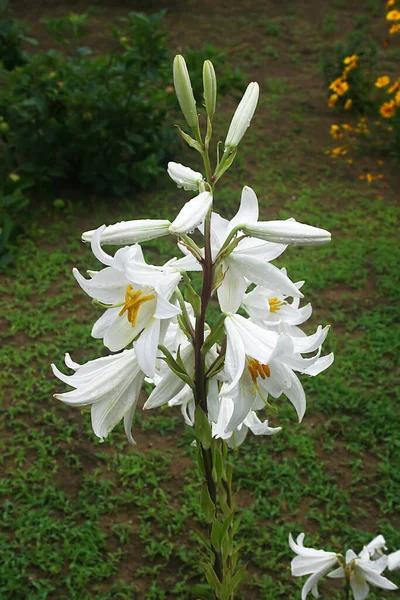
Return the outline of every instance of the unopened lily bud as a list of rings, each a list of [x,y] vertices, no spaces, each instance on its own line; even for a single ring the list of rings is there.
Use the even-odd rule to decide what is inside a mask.
[[[245,93],[236,110],[231,122],[225,142],[225,148],[236,148],[240,142],[247,129],[249,126],[257,105],[259,94],[259,88],[258,83],[253,82],[248,85]]]
[[[176,218],[169,227],[169,232],[175,235],[182,235],[192,231],[202,223],[212,204],[212,195],[208,192],[203,192],[185,204]]]
[[[169,162],[167,170],[170,177],[176,183],[178,188],[182,188],[187,191],[192,190],[198,190],[199,186],[203,179],[202,174],[191,169],[179,163]]]
[[[134,220],[121,222],[105,227],[100,236],[100,240],[101,244],[120,245],[138,243],[158,238],[169,234],[170,220],[161,220],[145,219],[143,220]],[[87,242],[91,242],[95,229],[82,233],[82,241]]]
[[[292,220],[275,220],[277,221],[259,222],[244,224],[240,229],[247,235],[271,242],[288,245],[314,245],[329,242],[331,239],[331,235],[328,231]]]
[[[173,75],[175,90],[181,109],[188,124],[192,128],[198,128],[198,118],[196,106],[190,79],[185,60],[180,54],[174,57],[173,68]]]
[[[203,65],[203,79],[204,97],[207,113],[211,120],[215,112],[216,107],[217,89],[217,83],[216,76],[213,64],[210,60],[206,60]]]

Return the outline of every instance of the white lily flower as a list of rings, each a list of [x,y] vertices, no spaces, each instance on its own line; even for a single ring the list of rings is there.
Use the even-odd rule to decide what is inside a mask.
[[[212,203],[212,195],[208,192],[203,192],[186,203],[172,223],[168,220],[140,220],[124,221],[108,226],[103,226],[95,230],[87,231],[82,234],[82,240],[86,242],[91,242],[95,233],[100,231],[100,240],[101,244],[119,245],[128,244],[133,244],[158,238],[169,234],[178,235],[186,234],[192,231],[202,223]]]
[[[269,262],[279,256],[286,249],[286,245],[263,242],[256,239],[247,238],[241,240],[230,254],[221,261],[221,265],[224,276],[217,292],[219,301],[222,311],[235,313],[241,304],[244,294],[250,282],[277,290],[287,295],[301,298],[302,294],[285,273]],[[242,192],[240,207],[237,213],[230,222],[216,213],[212,213],[211,222],[211,247],[213,259],[215,259],[228,236],[236,225],[248,220],[258,220],[258,203],[257,198],[253,190],[246,186]],[[186,256],[176,262],[176,266],[186,270],[201,270],[201,265],[192,257]]]
[[[305,600],[310,591],[311,591],[315,598],[319,596],[317,585],[320,579],[326,575],[330,569],[338,563],[337,553],[305,547],[303,543],[305,535],[306,534],[302,533],[297,537],[297,544],[289,533],[289,544],[292,550],[298,555],[291,562],[292,575],[296,577],[307,575],[312,575],[307,580],[302,589],[302,600]]]
[[[187,191],[192,190],[198,190],[200,185],[203,180],[202,174],[191,169],[179,163],[169,162],[167,170],[168,174],[171,178],[177,185],[178,188],[182,188]]]
[[[385,538],[381,534],[377,536],[366,546],[366,547],[372,559],[376,559],[383,555],[382,549],[383,550],[387,550]]]
[[[228,424],[231,422],[235,407],[233,401],[230,397],[222,396],[219,401],[219,405],[218,418],[212,424],[212,437],[224,439],[230,447],[237,447],[242,444],[247,435],[249,428],[254,435],[272,435],[281,431],[281,427],[269,427],[267,419],[263,423],[254,411],[249,411],[233,430],[228,430]]]
[[[182,235],[192,231],[202,223],[212,204],[213,197],[211,193],[207,192],[203,192],[193,198],[185,204],[176,218],[169,227],[169,232],[175,235]]]
[[[245,223],[241,229],[247,235],[271,242],[289,245],[314,245],[329,242],[331,239],[331,233],[323,229],[300,223],[294,220],[276,220],[276,221]]]
[[[225,329],[227,336],[227,346],[224,371],[227,381],[221,391],[221,395],[229,395],[233,400],[235,409],[231,420],[227,426],[227,432],[235,429],[249,411],[261,408],[268,404],[268,395],[278,399],[283,393],[293,405],[297,413],[300,423],[306,410],[306,399],[303,387],[294,371],[314,376],[328,368],[333,362],[333,353],[320,358],[321,346],[330,328],[318,327],[316,333],[309,336],[299,337],[291,337],[284,333],[280,334],[261,327],[238,315],[230,315],[225,320]],[[318,350],[312,358],[303,358],[301,354]]]
[[[144,220],[139,220],[123,221],[103,228],[101,234],[101,244],[120,245],[139,243],[168,235],[171,222],[168,220],[142,219]],[[93,235],[98,229],[84,232],[82,235],[82,241],[87,242],[91,242]]]
[[[400,550],[397,551],[392,553],[388,555],[388,569],[391,571],[396,570],[400,570]]]
[[[121,350],[133,341],[135,346],[140,367],[149,377],[154,374],[158,343],[166,326],[160,327],[164,320],[168,325],[168,320],[180,313],[180,309],[169,301],[180,279],[180,274],[168,268],[154,267],[146,264],[140,246],[120,248],[113,257],[105,253],[100,246],[100,239],[103,228],[99,228],[92,237],[92,249],[95,256],[107,267],[98,272],[91,272],[91,277],[88,281],[74,268],[73,273],[79,284],[88,295],[109,307],[93,326],[92,337],[103,339],[104,345],[114,352]]]
[[[299,306],[301,299],[297,297],[292,299],[292,302],[288,302],[288,295],[260,286],[256,286],[253,290],[244,295],[241,305],[255,323],[265,327],[271,327],[276,331],[281,333],[285,332],[290,335],[299,337],[305,335],[303,331],[297,326],[308,320],[312,313],[312,308],[310,303],[301,308]],[[300,290],[304,282],[299,282],[294,285]],[[286,270],[282,269],[282,270],[286,276]]]
[[[382,556],[376,560],[371,560],[368,548],[365,546],[358,556],[353,550],[346,551],[346,564],[350,571],[350,583],[353,594],[354,600],[365,600],[370,590],[369,584],[382,589],[391,590],[395,590],[399,588],[381,574],[388,565],[388,557]],[[340,567],[327,575],[332,578],[341,578],[345,576],[344,569]]]
[[[65,393],[57,394],[54,397],[69,405],[78,407],[91,406],[91,415],[93,432],[103,441],[118,423],[123,419],[126,434],[130,443],[135,444],[131,432],[132,423],[144,377],[143,373],[140,368],[134,350],[130,349],[118,354],[96,359],[81,365],[72,361],[69,354],[65,354],[65,365],[76,372],[72,376],[65,375],[53,364],[51,365],[54,375],[62,381],[76,389]]]
[[[259,94],[259,85],[255,82],[251,82],[248,86],[235,112],[230,125],[225,142],[225,148],[229,148],[232,149],[237,147],[250,124],[258,102]]]

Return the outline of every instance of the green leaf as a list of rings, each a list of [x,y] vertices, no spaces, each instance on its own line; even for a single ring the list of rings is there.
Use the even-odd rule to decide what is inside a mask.
[[[185,293],[184,291],[186,301],[190,303],[194,311],[195,316],[198,317],[200,313],[201,309],[201,300],[200,296],[199,296],[191,285],[186,283],[185,286]]]
[[[221,589],[221,583],[218,578],[213,568],[210,564],[205,563],[201,562],[203,563],[200,563],[204,570],[207,581],[216,593],[218,597]]]
[[[198,404],[195,410],[195,426],[196,436],[199,441],[204,449],[207,450],[210,448],[212,437],[212,432],[210,424],[206,415],[202,409]]]
[[[214,599],[214,595],[209,585],[203,584],[195,584],[191,589],[191,596],[197,599],[197,598],[209,600],[213,600]]]
[[[203,513],[208,523],[212,523],[214,519],[216,507],[209,494],[207,483],[204,481],[202,485],[200,496],[200,502]]]

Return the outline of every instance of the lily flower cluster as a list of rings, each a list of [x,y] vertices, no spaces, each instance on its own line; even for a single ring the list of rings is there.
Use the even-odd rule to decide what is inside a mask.
[[[398,589],[396,585],[381,574],[387,568],[391,571],[400,569],[400,550],[387,555],[383,553],[386,549],[386,542],[383,536],[379,535],[366,545],[358,555],[351,549],[347,550],[344,558],[341,554],[316,549],[303,546],[305,534],[301,533],[295,542],[291,534],[289,536],[289,544],[291,548],[297,555],[291,562],[292,575],[297,577],[306,575],[310,575],[302,590],[302,600],[306,599],[311,590],[314,597],[318,597],[318,582],[326,575],[330,578],[345,578],[351,589],[355,600],[365,600],[370,590],[369,584],[375,587],[387,590],[394,590]]]
[[[176,162],[169,162],[168,173],[178,187],[195,194],[182,208],[175,219],[149,219],[120,222],[83,233],[82,240],[90,243],[93,254],[104,267],[98,271],[88,271],[88,279],[75,268],[72,273],[80,286],[104,312],[93,324],[92,337],[103,340],[104,346],[113,354],[79,365],[66,355],[66,366],[76,372],[66,376],[53,364],[54,375],[75,389],[54,396],[70,406],[91,406],[93,432],[103,441],[123,418],[128,441],[133,442],[131,427],[144,378],[155,386],[144,406],[146,410],[166,404],[181,407],[186,423],[194,425],[199,358],[201,354],[207,393],[202,408],[208,417],[213,437],[225,439],[230,446],[237,446],[243,441],[249,429],[256,435],[270,435],[280,431],[280,426],[270,427],[268,419],[260,420],[259,411],[276,412],[275,401],[283,394],[293,405],[300,422],[306,410],[306,397],[297,373],[315,376],[332,364],[333,354],[321,357],[321,349],[329,328],[320,326],[310,335],[306,335],[299,327],[311,316],[311,305],[300,306],[302,282],[292,283],[285,270],[271,263],[291,245],[312,245],[330,241],[330,232],[292,220],[260,221],[257,194],[248,186],[243,187],[238,213],[229,221],[213,210],[213,185],[233,161],[237,148],[249,125],[257,104],[259,92],[258,83],[251,83],[236,110],[226,136],[224,153],[212,179]],[[187,122],[196,130],[198,117],[183,57],[176,57],[174,67],[174,78],[177,95]],[[183,256],[159,266],[147,264],[140,243],[168,235],[174,238]],[[210,125],[215,105],[216,81],[212,63],[205,61],[205,97]],[[222,314],[213,329],[206,323],[203,309],[215,292]],[[192,286],[189,273],[203,270],[203,278],[210,281],[208,298],[198,294]],[[196,230],[204,235],[204,248],[200,247],[189,234]],[[106,252],[102,245],[122,246],[113,255]]]
[[[202,230],[204,218],[211,206],[212,194],[203,190],[203,176],[177,163],[169,163],[168,172],[178,186],[191,191],[197,187],[198,194],[186,203],[172,223],[168,220],[148,220],[123,222],[83,233],[82,240],[91,242],[92,253],[105,267],[99,271],[90,271],[88,280],[75,268],[73,273],[79,285],[104,311],[93,325],[92,336],[100,339],[113,354],[79,365],[66,356],[66,365],[76,373],[64,376],[53,364],[54,375],[76,389],[55,396],[70,406],[91,406],[93,432],[103,440],[122,418],[128,438],[132,443],[131,426],[143,380],[147,377],[156,386],[143,407],[147,409],[167,404],[181,406],[187,423],[192,425],[195,401],[193,392],[194,362],[193,327],[196,301],[186,302],[179,286],[188,289],[188,272],[201,270],[204,251],[186,235],[196,228]],[[257,197],[251,188],[244,187],[238,212],[230,222],[215,212],[211,217],[211,249],[217,277],[214,285],[222,313],[218,331],[224,339],[224,348],[206,323],[205,328],[209,374],[208,412],[214,436],[229,440],[232,445],[241,444],[249,428],[255,435],[269,435],[279,431],[281,427],[270,427],[267,420],[261,421],[256,412],[264,408],[273,408],[269,397],[279,398],[283,393],[293,405],[300,421],[306,411],[306,397],[296,372],[314,376],[332,364],[333,354],[321,358],[321,347],[329,329],[320,327],[311,335],[305,335],[299,327],[310,317],[312,310],[309,304],[300,308],[302,282],[292,283],[285,270],[272,265],[271,261],[281,255],[289,245],[312,244],[330,240],[329,232],[291,220],[260,222]],[[139,242],[150,240],[168,234],[174,235],[184,255],[181,259],[172,259],[162,266],[147,265]],[[129,244],[117,250],[113,256],[104,251],[102,244]]]

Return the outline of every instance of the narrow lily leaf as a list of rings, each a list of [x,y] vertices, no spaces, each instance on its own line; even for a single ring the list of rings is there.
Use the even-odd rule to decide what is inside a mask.
[[[211,427],[207,417],[201,407],[197,404],[195,411],[195,429],[197,438],[201,444],[204,449],[207,450],[210,448],[212,437]]]
[[[211,500],[206,482],[204,481],[202,485],[200,496],[200,502],[203,513],[207,522],[212,523],[214,519],[216,507],[212,500]]]

